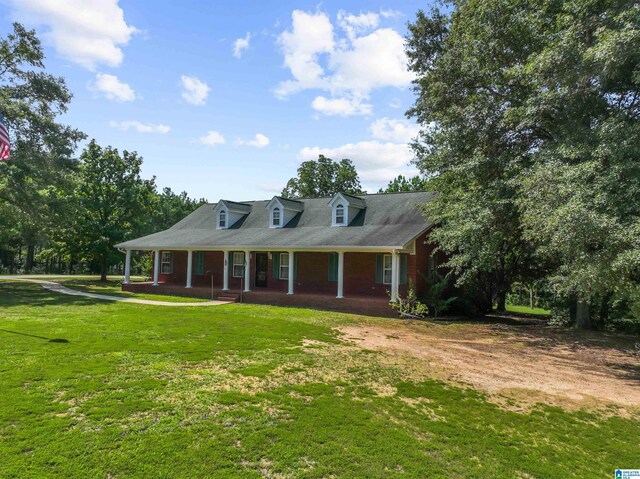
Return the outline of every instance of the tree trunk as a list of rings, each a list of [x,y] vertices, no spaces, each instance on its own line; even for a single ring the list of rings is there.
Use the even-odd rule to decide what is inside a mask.
[[[496,310],[499,312],[505,312],[506,310],[506,291],[499,291],[497,294],[497,303]]]
[[[530,308],[533,309],[534,307],[534,289],[532,286],[529,290],[529,298]]]
[[[27,248],[27,254],[26,259],[25,270],[28,274],[29,273],[31,272],[35,264],[35,246],[33,245],[28,245]]]
[[[591,329],[591,321],[589,303],[584,300],[578,299],[576,306],[576,327],[583,329]]]
[[[103,282],[107,282],[107,257],[105,254],[101,259],[101,276],[100,281]]]

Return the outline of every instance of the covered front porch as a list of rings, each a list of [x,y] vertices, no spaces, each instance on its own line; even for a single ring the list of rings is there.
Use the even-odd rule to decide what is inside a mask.
[[[380,251],[277,251],[231,250],[213,251],[191,250],[153,250],[153,281],[146,283],[131,283],[129,276],[132,250],[126,250],[124,290],[139,291],[216,299],[222,297],[254,303],[314,307],[343,311],[362,312],[366,309],[369,314],[393,313],[388,301],[395,301],[399,295],[406,292],[408,279],[415,277],[415,255],[400,250]]]
[[[290,307],[300,307],[384,317],[394,317],[398,314],[391,308],[388,297],[352,296],[339,299],[332,294],[314,293],[297,293],[293,295],[284,294],[280,291],[264,290],[256,290],[245,292],[239,289],[224,291],[219,288],[203,286],[194,286],[188,289],[173,283],[160,283],[155,287],[152,282],[135,282],[121,285],[123,290],[136,293],[170,295],[208,299],[225,299],[252,304],[260,304]]]

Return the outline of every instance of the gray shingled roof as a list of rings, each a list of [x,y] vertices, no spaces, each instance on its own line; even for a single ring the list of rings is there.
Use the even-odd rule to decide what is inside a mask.
[[[251,204],[243,203],[236,202],[227,200],[221,200],[220,203],[224,204],[227,208],[227,209],[244,213],[245,214],[250,213],[251,209]]]
[[[284,206],[282,207],[289,208],[295,210],[300,210],[304,209],[304,201],[288,199],[289,198],[284,198],[280,196],[276,196],[277,200]],[[268,204],[269,202],[270,201],[265,202]]]
[[[340,193],[350,202],[351,206],[355,206],[361,208],[367,207],[366,206],[366,201],[360,197],[344,193]]]
[[[118,244],[119,248],[146,250],[155,249],[284,249],[288,248],[325,249],[348,249],[403,248],[432,225],[421,214],[418,205],[427,202],[433,195],[424,192],[363,195],[358,197],[365,201],[366,206],[346,227],[331,226],[332,214],[327,198],[303,199],[304,211],[300,212],[284,228],[269,228],[269,211],[265,207],[270,200],[242,202],[253,206],[250,213],[226,230],[218,230],[213,212],[216,204],[205,204],[172,227],[167,230]]]

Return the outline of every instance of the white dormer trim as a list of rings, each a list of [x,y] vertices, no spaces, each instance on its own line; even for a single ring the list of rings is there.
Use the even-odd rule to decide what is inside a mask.
[[[239,204],[222,200],[220,200],[215,207],[213,211],[214,217],[215,217],[216,229],[221,230],[228,229],[234,225],[238,221],[250,212],[250,205],[244,204]],[[224,216],[224,225],[221,225],[221,216]]]
[[[228,217],[227,210],[223,208],[221,208],[217,215],[217,219],[216,228],[219,229],[226,229],[228,224]]]
[[[270,214],[271,218],[270,219],[271,223],[270,226],[276,228],[282,227],[282,210],[279,206],[275,206],[271,209]]]
[[[341,227],[348,226],[361,210],[365,209],[365,205],[364,200],[346,195],[342,193],[336,193],[328,203],[332,210],[332,226]]]
[[[296,215],[304,210],[304,206],[301,202],[292,200],[282,199],[276,195],[267,203],[266,207],[269,211],[269,228],[284,228]],[[279,222],[274,220],[279,219]]]

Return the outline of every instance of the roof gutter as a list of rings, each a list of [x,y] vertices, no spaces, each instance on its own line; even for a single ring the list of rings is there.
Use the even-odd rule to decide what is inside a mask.
[[[292,251],[301,252],[335,252],[339,251],[350,252],[379,252],[383,253],[395,250],[401,251],[407,249],[406,246],[397,245],[395,246],[337,246],[309,247],[291,247],[256,245],[252,245],[214,246],[216,247],[195,245],[191,246],[130,246],[125,249],[140,251],[167,250],[176,251],[262,251],[283,252]]]

